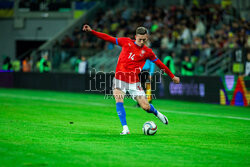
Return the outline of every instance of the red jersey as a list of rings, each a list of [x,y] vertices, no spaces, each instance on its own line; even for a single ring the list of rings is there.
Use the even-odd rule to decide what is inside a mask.
[[[122,50],[119,56],[115,74],[115,78],[123,81],[129,83],[133,83],[140,82],[138,75],[143,67],[147,59],[151,60],[153,62],[164,71],[172,78],[174,77],[174,76],[170,70],[158,59],[151,49],[146,46],[145,45],[141,47],[136,44],[135,42],[136,41],[129,38],[124,37],[120,38],[115,38],[103,33],[97,32],[93,30],[91,32],[98,37],[102,39],[113,43],[118,45],[122,47]]]
[[[122,47],[122,50],[119,56],[119,57],[116,69],[115,78],[124,81],[128,83],[133,83],[140,82],[138,75],[143,67],[147,59],[150,59],[151,61],[155,61],[158,59],[151,49],[144,45],[143,47],[138,46],[135,42],[135,41],[129,38],[116,38],[116,44]]]

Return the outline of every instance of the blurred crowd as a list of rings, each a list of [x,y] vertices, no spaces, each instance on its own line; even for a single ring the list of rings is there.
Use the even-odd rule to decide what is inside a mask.
[[[97,17],[95,19],[90,25],[95,30],[103,32],[116,37],[123,37],[125,36],[134,39],[135,29],[139,26],[143,26],[149,29],[150,35],[150,39],[149,46],[153,48],[159,58],[163,60],[166,55],[170,55],[174,51],[178,58],[183,61],[188,60],[194,63],[199,59],[207,59],[216,52],[222,55],[226,49],[244,47],[250,47],[250,23],[245,20],[241,19],[236,10],[231,5],[224,8],[220,5],[212,4],[207,4],[202,6],[197,5],[187,6],[172,6],[168,8],[150,7],[149,6],[141,10],[137,10],[125,7],[117,10],[112,9],[108,11],[98,11]],[[82,48],[87,49],[91,48],[96,49],[113,49],[114,45],[95,38],[91,35],[81,32],[81,27],[76,27],[71,36],[65,36],[60,43],[61,47],[68,48]]]
[[[3,64],[1,69],[2,71],[6,71],[13,72],[13,71],[18,72],[35,72],[46,73],[51,71],[51,63],[49,60],[48,52],[44,52],[40,57],[37,62],[34,63],[30,56],[23,57],[25,58],[21,60],[15,59],[16,60],[11,60],[11,58],[7,56],[3,59]]]
[[[146,26],[150,31],[151,36],[150,41],[151,48],[156,48],[172,50],[174,48],[180,47],[183,49],[201,49],[214,48],[218,49],[223,48],[250,47],[250,40],[249,36],[250,32],[250,23],[240,18],[234,8],[230,7],[224,9],[219,6],[221,5],[206,5],[199,7],[194,5],[188,9],[183,6],[173,6],[168,9],[162,8],[156,8],[144,9],[140,11],[136,11],[130,8],[125,7],[116,11],[110,10],[104,13],[104,11],[99,11],[98,16],[91,25],[93,29],[118,37],[127,36],[133,39],[134,37],[135,29],[139,26]],[[71,36],[65,36],[61,43],[62,46],[78,48],[104,48],[106,44],[84,33],[81,33],[81,27],[77,27]]]
[[[46,73],[51,72],[53,63],[55,63],[55,61],[51,61],[52,57],[50,56],[49,58],[49,52],[47,51],[41,51],[43,52],[39,52],[37,56],[38,58],[36,62],[33,62],[34,58],[33,60],[30,56],[26,56],[24,59],[20,60],[16,59],[15,60],[11,60],[11,58],[7,56],[4,57],[2,66],[0,69],[0,73],[1,71],[14,72],[12,71],[19,72],[35,72]],[[88,73],[88,63],[85,56],[83,55],[82,55],[74,58],[72,64],[72,68],[75,73],[83,74]]]
[[[149,4],[140,9],[129,8],[125,6],[122,8],[106,10],[99,10],[94,19],[91,23],[89,23],[92,29],[117,37],[129,37],[134,39],[135,29],[139,26],[143,26],[149,29],[150,35],[149,45],[162,61],[168,56],[167,60],[175,61],[169,64],[176,64],[180,67],[178,71],[187,71],[185,72],[180,72],[184,75],[191,71],[192,76],[194,73],[194,64],[200,60],[204,60],[204,62],[216,53],[218,55],[223,54],[227,49],[242,48],[242,47],[249,48],[250,46],[250,23],[247,21],[242,19],[237,12],[231,5],[223,8],[219,5],[215,4],[198,5],[194,4],[190,6],[172,6],[168,8],[155,7],[155,4]],[[56,42],[53,48],[57,51],[58,56],[53,56],[63,61],[72,55],[76,55],[76,51],[80,48],[85,50],[90,49],[98,50],[107,49],[112,49],[116,46],[112,44],[96,38],[96,37],[87,33],[82,33],[81,28],[83,27],[76,27],[71,35],[64,36],[62,40]],[[69,0],[49,0],[45,2],[69,3]],[[38,0],[32,0],[28,1],[23,1],[23,3],[32,2],[41,2]],[[202,74],[204,71],[204,67],[198,68]],[[51,66],[60,66],[55,64]],[[81,56],[76,59],[80,60]]]

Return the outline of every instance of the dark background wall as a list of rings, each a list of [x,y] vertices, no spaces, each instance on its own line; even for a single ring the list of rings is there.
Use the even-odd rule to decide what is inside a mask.
[[[0,87],[33,89],[46,90],[60,91],[81,92],[91,93],[112,94],[112,80],[114,76],[113,74],[103,74],[105,73],[94,75],[71,74],[63,73],[33,73],[11,72],[7,73],[3,72],[5,73],[0,73]],[[156,98],[169,99],[182,100],[202,102],[213,103],[220,103],[220,90],[223,86],[220,77],[181,77],[181,84],[175,84],[167,77],[161,77],[160,83],[159,80],[159,75],[155,77],[154,81],[158,81],[158,82],[153,82],[152,87],[152,94],[154,94]]]

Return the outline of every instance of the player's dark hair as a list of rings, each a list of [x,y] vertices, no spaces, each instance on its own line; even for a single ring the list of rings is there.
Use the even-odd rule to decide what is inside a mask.
[[[136,35],[139,34],[139,35],[143,35],[148,34],[148,30],[144,27],[138,27],[136,30]]]

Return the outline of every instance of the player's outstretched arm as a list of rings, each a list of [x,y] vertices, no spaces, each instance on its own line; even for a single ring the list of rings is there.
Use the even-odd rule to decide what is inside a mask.
[[[164,65],[158,58],[154,63],[162,70],[172,78],[173,82],[177,84],[180,83],[180,78],[175,76],[169,69],[166,65]]]
[[[115,38],[104,33],[99,32],[92,30],[90,26],[86,24],[82,27],[82,30],[86,32],[90,32],[97,37],[106,41],[116,44],[116,38]]]

